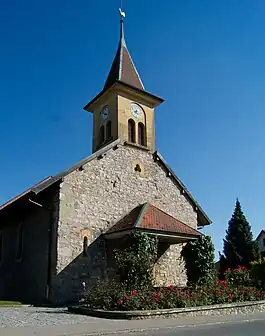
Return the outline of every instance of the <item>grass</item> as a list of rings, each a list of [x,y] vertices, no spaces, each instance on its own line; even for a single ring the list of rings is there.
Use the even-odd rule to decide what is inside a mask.
[[[0,307],[16,306],[21,306],[22,304],[21,302],[9,301],[0,301]]]

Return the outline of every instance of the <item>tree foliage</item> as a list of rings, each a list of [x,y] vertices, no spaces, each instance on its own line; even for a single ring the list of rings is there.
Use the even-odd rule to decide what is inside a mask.
[[[206,284],[215,280],[215,276],[216,272],[214,258],[215,260],[214,250],[214,246],[212,242],[211,237],[207,236],[202,236],[198,239],[187,243],[182,250],[181,255],[184,260],[186,268],[188,281],[188,286],[201,286]]]
[[[265,261],[263,260],[258,260],[260,261],[255,261],[251,263],[251,268],[250,272],[253,283],[254,286],[263,290],[265,289]]]
[[[146,233],[135,233],[128,236],[125,244],[126,248],[124,249],[115,250],[114,253],[118,268],[118,271],[121,283],[124,284],[127,289],[132,290],[139,288],[145,288],[149,287],[153,285],[153,270],[154,264],[156,260],[157,254],[157,250],[158,242],[157,237],[147,235]]]
[[[259,256],[257,243],[253,240],[253,236],[251,231],[251,227],[244,215],[240,203],[238,199],[237,199],[234,211],[232,217],[229,221],[225,239],[224,240],[224,244],[222,266],[222,271],[225,268],[236,268],[239,266],[243,266],[250,267],[251,262],[257,260]]]

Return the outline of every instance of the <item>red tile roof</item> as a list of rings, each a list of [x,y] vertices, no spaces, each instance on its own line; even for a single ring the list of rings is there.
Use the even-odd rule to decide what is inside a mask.
[[[147,230],[167,233],[184,235],[193,236],[201,236],[200,232],[187,225],[175,218],[154,206],[150,204],[146,203],[135,208],[113,226],[106,234],[108,234],[121,231],[130,230],[134,228],[147,229]]]
[[[163,231],[167,232],[184,234],[191,235],[196,235],[200,236],[201,234],[200,232],[187,225],[152,205],[149,205],[145,213],[144,214],[143,218],[139,227],[146,229]]]
[[[131,229],[133,229],[141,212],[142,212],[143,205],[141,205],[135,208],[124,217],[120,220],[112,227],[109,229],[107,233],[119,232],[120,231]]]

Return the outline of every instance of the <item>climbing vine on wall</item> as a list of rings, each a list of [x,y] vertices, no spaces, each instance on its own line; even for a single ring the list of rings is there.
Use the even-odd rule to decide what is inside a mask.
[[[156,237],[148,235],[145,233],[134,233],[126,238],[125,247],[124,249],[115,250],[114,253],[115,258],[118,268],[118,272],[120,279],[127,289],[146,288],[153,285],[153,269],[157,256],[157,251],[158,241]]]
[[[194,286],[192,287],[201,286],[207,284],[215,280],[216,274],[215,267],[215,263],[214,246],[212,242],[211,237],[207,236],[201,236],[201,237],[193,241],[188,242],[183,248],[181,254],[184,260],[186,268],[188,281],[188,286]]]

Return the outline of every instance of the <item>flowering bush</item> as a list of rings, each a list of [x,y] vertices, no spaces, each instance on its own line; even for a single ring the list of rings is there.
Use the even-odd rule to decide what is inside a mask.
[[[140,310],[163,309],[177,308],[218,304],[256,300],[265,300],[265,292],[264,292],[253,287],[247,287],[241,288],[231,287],[225,279],[224,281],[218,281],[215,288],[185,289],[177,289],[173,286],[169,286],[166,288],[159,288],[147,290],[136,290],[128,291],[124,289],[118,284],[112,283],[113,284],[107,283],[98,286],[87,296],[86,304],[93,309],[118,310]]]
[[[225,276],[225,280],[219,280],[213,285],[208,285],[204,287],[183,289],[179,289],[171,285],[161,288],[153,288],[151,285],[149,288],[143,287],[128,289],[126,286],[119,283],[111,282],[99,283],[89,294],[86,299],[86,304],[93,309],[118,310],[140,310],[163,309],[177,308],[237,302],[241,302],[253,300],[265,300],[265,290],[251,286],[249,272],[246,267],[239,267],[235,269],[227,269]]]
[[[239,266],[238,268],[232,269],[229,268],[225,271],[224,276],[226,281],[229,282],[230,286],[240,287],[245,286],[250,286],[251,282],[250,275],[248,269],[244,266]]]
[[[121,285],[115,282],[99,282],[88,294],[85,299],[86,304],[91,308],[95,309],[114,310],[118,310],[119,308],[119,301],[121,297],[126,295],[126,292]]]

